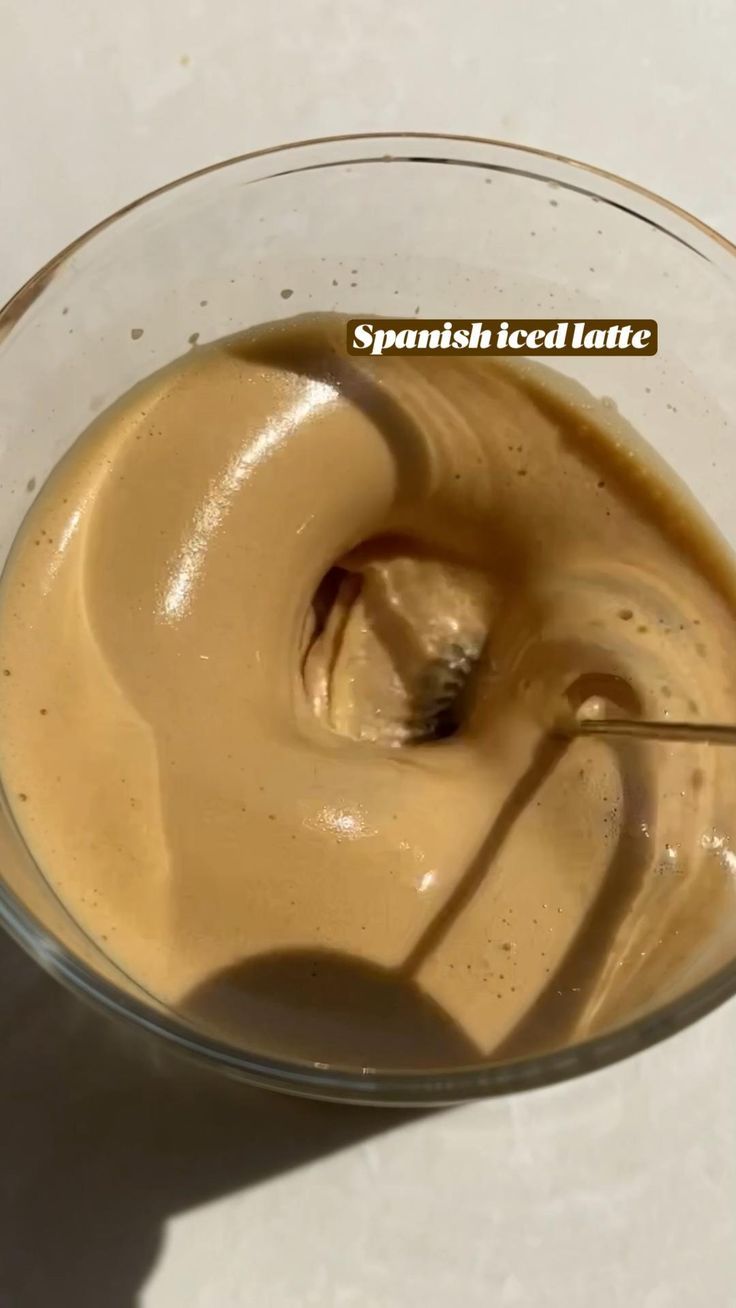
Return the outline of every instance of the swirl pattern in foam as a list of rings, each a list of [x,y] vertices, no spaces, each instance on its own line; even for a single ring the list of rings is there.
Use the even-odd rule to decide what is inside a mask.
[[[24,835],[45,873],[76,918],[118,963],[156,996],[257,1051],[360,1066],[444,1066],[534,1051],[609,1028],[698,981],[736,950],[733,757],[707,747],[577,740],[562,749],[547,738],[549,709],[572,683],[624,687],[630,711],[736,721],[736,608],[730,563],[711,530],[611,411],[541,368],[473,359],[347,359],[341,320],[324,316],[267,327],[192,352],[124,397],[81,437],[34,503],[11,556],[0,597],[1,709],[0,769]],[[428,741],[416,725],[432,714],[438,673],[453,656],[474,666],[461,714]]]

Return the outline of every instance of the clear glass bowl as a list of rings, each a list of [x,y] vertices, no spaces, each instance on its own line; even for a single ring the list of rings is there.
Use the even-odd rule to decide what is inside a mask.
[[[729,543],[735,543],[736,399],[736,251],[727,241],[672,205],[611,175],[543,152],[480,139],[406,134],[335,138],[298,144],[234,159],[173,183],[134,203],[93,229],[50,262],[0,311],[0,546],[3,562],[37,488],[95,414],[146,375],[183,353],[192,339],[207,341],[248,326],[309,310],[427,316],[656,318],[661,343],[656,359],[564,359],[555,364],[614,403],[688,485]],[[541,1085],[611,1063],[687,1025],[736,991],[736,958],[713,955],[706,978],[674,977],[669,1002],[589,1041],[523,1060],[431,1072],[369,1072],[279,1061],[210,1037],[146,993],[114,965],[76,925],[34,863],[3,795],[0,799],[0,916],[9,933],[46,969],[81,995],[210,1064],[264,1086],[336,1100],[390,1104],[446,1103]]]

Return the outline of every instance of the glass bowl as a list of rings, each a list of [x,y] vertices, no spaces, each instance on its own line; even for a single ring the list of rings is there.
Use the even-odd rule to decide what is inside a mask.
[[[567,358],[555,365],[616,405],[689,487],[729,543],[735,541],[736,401],[736,268],[733,246],[697,220],[644,190],[606,173],[541,151],[473,138],[406,134],[345,137],[305,142],[247,155],[195,173],[136,201],[80,238],[40,270],[0,312],[0,546],[3,562],[37,489],[91,418],[134,384],[187,350],[188,344],[308,310],[432,317],[655,318],[660,325],[657,358]],[[281,1060],[216,1039],[146,993],[88,938],[67,912],[25,847],[4,794],[0,799],[0,916],[9,933],[50,973],[87,999],[203,1061],[265,1087],[355,1103],[427,1105],[454,1102],[546,1084],[600,1067],[646,1047],[702,1016],[736,991],[736,961],[727,948],[710,950],[706,962],[673,978],[668,1001],[638,1012],[628,1023],[583,1042],[519,1060],[421,1072],[341,1068]]]

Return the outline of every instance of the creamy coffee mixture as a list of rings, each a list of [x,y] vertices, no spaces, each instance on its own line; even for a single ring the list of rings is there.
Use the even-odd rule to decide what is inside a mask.
[[[612,1027],[704,978],[736,949],[735,754],[705,746],[557,739],[548,730],[562,703],[601,694],[617,713],[736,722],[736,604],[729,560],[687,500],[636,447],[636,438],[609,408],[540,367],[478,359],[346,358],[343,321],[329,316],[294,320],[195,350],[124,397],[82,436],[40,492],[7,566],[0,601],[0,772],[20,828],[48,880],[81,926],[120,967],[157,998],[250,1049],[354,1066],[446,1066],[544,1049]]]

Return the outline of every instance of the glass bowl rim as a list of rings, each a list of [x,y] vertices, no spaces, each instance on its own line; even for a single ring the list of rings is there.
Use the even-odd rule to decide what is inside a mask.
[[[649,1047],[683,1029],[736,994],[736,959],[680,997],[611,1031],[565,1048],[502,1063],[488,1063],[434,1071],[351,1070],[249,1053],[195,1031],[184,1022],[130,996],[75,959],[38,921],[5,885],[0,882],[0,924],[37,963],[69,989],[113,1016],[132,1022],[188,1056],[261,1087],[332,1101],[390,1106],[425,1106],[455,1103],[550,1085],[612,1064]],[[116,222],[168,192],[216,172],[260,159],[284,157],[326,146],[419,141],[436,147],[442,142],[507,151],[568,168],[591,180],[606,180],[630,195],[626,208],[632,217],[645,217],[634,208],[636,196],[673,215],[731,256],[736,255],[736,244],[686,210],[645,187],[605,169],[551,151],[498,139],[462,134],[399,131],[338,134],[300,140],[246,152],[191,171],[143,194],[89,228],[45,263],[0,307],[0,343],[3,327],[12,327],[28,310],[56,271],[79,249]],[[421,157],[387,152],[374,159],[378,162],[427,162],[477,166],[477,162],[439,154]],[[305,170],[304,164],[256,179],[262,181]],[[608,197],[597,195],[592,186],[575,188],[610,204]],[[347,157],[335,162],[346,165],[368,161]],[[666,235],[681,239],[659,224]],[[529,176],[544,181],[544,173]]]

